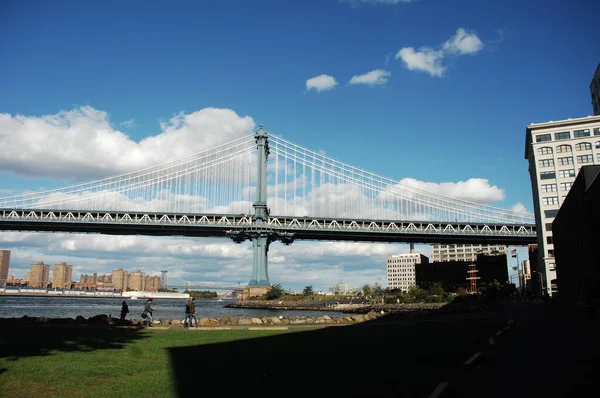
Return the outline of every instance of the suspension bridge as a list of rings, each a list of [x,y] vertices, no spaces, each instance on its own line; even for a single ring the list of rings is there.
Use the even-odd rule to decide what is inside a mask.
[[[297,145],[267,131],[261,126],[256,132],[197,154],[140,170],[67,187],[0,198],[0,230],[88,233],[127,235],[210,237],[231,238],[236,244],[251,240],[254,252],[252,274],[248,285],[268,286],[268,248],[275,240],[287,246],[297,240],[420,243],[468,243],[522,245],[536,242],[536,231],[533,213],[522,213],[422,190],[352,166]]]

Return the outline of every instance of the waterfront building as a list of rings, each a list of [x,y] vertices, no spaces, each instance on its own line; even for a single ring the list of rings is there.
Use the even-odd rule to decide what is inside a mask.
[[[41,261],[30,265],[30,270],[26,279],[28,280],[28,287],[41,288],[47,288],[49,281],[50,265],[45,264]]]
[[[538,250],[536,263],[530,263],[532,274],[539,273],[541,279],[539,289],[534,288],[534,293],[542,291],[552,294],[552,286],[556,281],[556,267],[552,229],[552,223],[575,180],[577,174],[582,166],[600,164],[600,116],[585,117],[531,124],[526,127],[525,148],[525,157],[529,162],[529,170],[531,182],[536,225]]]
[[[591,82],[590,87],[590,92],[591,96],[594,115],[600,115],[600,62],[597,67]]]
[[[158,291],[161,287],[161,278],[158,276],[146,276],[145,279],[145,290],[148,291]]]
[[[52,288],[65,289],[71,289],[72,281],[72,266],[67,264],[66,262],[62,262],[54,265],[52,283]]]
[[[134,291],[145,291],[145,273],[140,270],[136,270],[136,271],[129,274],[127,284],[127,288]]]
[[[558,291],[561,301],[569,302],[573,305],[580,303],[596,306],[600,306],[600,240],[600,165],[582,167],[577,176],[573,185],[552,224],[555,253]]]
[[[10,254],[11,254],[10,250],[0,250],[0,286],[5,286],[8,282],[8,275],[10,259]]]
[[[404,292],[407,292],[411,287],[416,285],[415,268],[417,264],[429,263],[429,258],[419,253],[410,253],[408,254],[404,254],[392,255],[387,257],[387,284],[389,289],[399,289]]]
[[[432,262],[461,261],[473,262],[477,260],[477,254],[484,254],[507,253],[507,245],[470,244],[432,244]]]
[[[111,277],[113,285],[115,290],[121,291],[125,291],[127,290],[128,282],[128,275],[127,271],[126,271],[121,268],[112,271]]]

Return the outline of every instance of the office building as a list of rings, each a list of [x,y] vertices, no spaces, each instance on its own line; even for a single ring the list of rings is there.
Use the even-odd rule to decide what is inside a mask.
[[[128,275],[127,271],[126,271],[121,268],[112,271],[111,277],[114,289],[120,291],[125,291],[127,290],[128,282]]]
[[[476,262],[478,274],[476,275],[480,277],[479,284],[485,285],[495,280],[503,284],[506,283],[515,283],[519,281],[510,281],[509,278],[507,262],[507,255],[503,253],[501,254],[478,254]]]
[[[552,225],[555,253],[558,293],[561,300],[574,304],[583,303],[596,306],[600,305],[600,165],[593,166],[583,166],[579,172],[571,189],[554,220]]]
[[[594,115],[600,115],[600,62],[597,67],[591,82],[590,87],[590,92],[591,96]]]
[[[26,279],[28,280],[28,287],[41,288],[48,288],[49,278],[50,265],[45,264],[42,262],[38,262],[38,263],[30,265],[30,270]]]
[[[435,283],[440,283],[443,287],[445,291],[453,293],[457,292],[460,288],[467,289],[470,287],[470,281],[467,280],[470,262],[463,261],[451,260],[452,261],[420,263],[415,266],[415,273],[416,285],[422,289],[427,289]]]
[[[398,289],[406,293],[412,286],[416,286],[415,266],[418,264],[428,263],[429,261],[428,257],[418,253],[411,253],[409,254],[404,254],[392,255],[387,257],[387,284],[389,289]]]
[[[67,264],[66,262],[62,262],[54,265],[52,283],[52,288],[63,289],[71,289],[72,281],[72,266]]]
[[[552,228],[552,223],[575,180],[577,174],[582,166],[600,164],[600,116],[589,116],[587,117],[531,124],[526,127],[525,157],[529,162],[529,170],[532,188],[534,209],[537,233],[538,255],[538,263],[530,263],[532,274],[539,272],[541,277],[541,291],[552,293],[551,284],[555,283],[556,275]],[[534,275],[532,282],[536,279]]]
[[[489,254],[506,253],[508,247],[504,245],[472,244],[432,244],[432,262],[457,261],[463,261],[472,262],[476,261],[478,254]]]
[[[10,250],[0,250],[0,286],[2,287],[6,285],[8,281],[8,277],[10,258],[10,254],[11,254]]]

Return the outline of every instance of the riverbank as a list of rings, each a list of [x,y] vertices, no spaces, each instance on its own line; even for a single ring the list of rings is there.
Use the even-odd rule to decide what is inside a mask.
[[[187,293],[156,292],[140,291],[129,291],[125,292],[115,291],[76,290],[46,289],[24,289],[4,289],[0,290],[0,296],[7,297],[45,297],[92,298],[121,298],[129,300],[144,299],[150,298],[157,299],[186,299],[191,296]]]
[[[449,303],[425,303],[395,304],[352,304],[348,303],[342,304],[316,301],[288,301],[254,300],[248,300],[228,304],[223,307],[228,308],[257,309],[284,310],[326,311],[331,312],[339,312],[353,314],[364,314],[372,312],[379,313],[413,313],[435,311],[440,309]]]

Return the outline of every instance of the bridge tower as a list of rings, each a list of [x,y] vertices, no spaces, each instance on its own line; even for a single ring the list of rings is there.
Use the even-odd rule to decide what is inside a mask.
[[[228,231],[227,234],[235,243],[241,243],[251,239],[254,253],[253,258],[253,267],[251,276],[248,286],[270,286],[268,275],[268,249],[270,244],[274,241],[280,241],[287,246],[293,242],[293,234],[289,233],[282,233],[268,227],[268,223],[269,209],[267,203],[267,160],[270,152],[269,147],[268,135],[261,124],[254,136],[258,151],[257,162],[257,173],[256,196],[255,202],[253,203],[254,213],[252,221],[252,226],[241,229]]]

